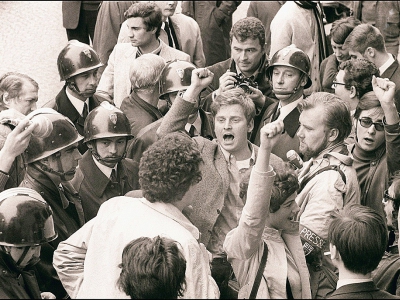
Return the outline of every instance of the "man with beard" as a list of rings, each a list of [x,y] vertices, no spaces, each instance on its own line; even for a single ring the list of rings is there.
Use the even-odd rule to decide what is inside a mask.
[[[83,135],[83,128],[85,119],[88,113],[94,108],[98,106],[101,102],[105,100],[100,97],[94,96],[98,82],[98,78],[97,73],[102,64],[98,55],[93,48],[88,45],[72,39],[65,48],[60,53],[57,62],[60,80],[65,80],[65,85],[55,98],[43,105],[43,107],[49,107],[68,117],[74,124],[80,135]],[[78,148],[82,155],[87,150],[86,146],[80,142]]]
[[[81,155],[78,150],[78,144],[83,138],[69,119],[61,114],[49,108],[42,108],[35,110],[35,115],[30,119],[34,122],[36,118],[47,118],[52,124],[51,128],[40,136],[32,135],[28,146],[24,153],[26,158],[27,166],[27,170],[24,179],[19,186],[30,188],[38,192],[49,205],[53,211],[54,221],[54,225],[58,235],[57,239],[42,245],[42,249],[40,257],[40,262],[36,265],[39,285],[42,291],[50,291],[58,298],[65,298],[67,294],[57,276],[52,264],[54,250],[55,250],[60,242],[66,239],[84,224],[84,217],[80,197],[69,181],[74,177]]]
[[[301,113],[299,118],[300,126],[297,133],[300,142],[299,147],[300,152],[307,160],[298,175],[300,186],[296,200],[300,208],[297,219],[300,223],[300,233],[312,281],[317,276],[322,264],[326,266],[330,266],[334,269],[329,260],[323,256],[323,251],[329,251],[329,245],[326,241],[328,234],[328,227],[333,214],[350,203],[360,203],[360,190],[355,169],[352,166],[353,160],[348,155],[348,151],[344,140],[350,132],[352,124],[349,110],[345,102],[336,96],[325,92],[318,92],[313,94],[299,103]],[[321,291],[319,281],[316,286],[312,284],[312,294],[314,299],[317,295],[324,297],[335,289],[334,285],[330,291]]]
[[[128,191],[139,189],[138,176],[138,164],[129,159],[125,158],[127,145],[128,140],[132,138],[130,125],[128,120],[124,113],[114,106],[107,102],[103,102],[90,113],[85,121],[85,129],[84,142],[88,147],[90,151],[87,151],[79,162],[79,166],[75,175],[71,182],[79,194],[82,199],[82,205],[86,222],[95,217],[101,204],[113,197],[125,195]]]
[[[246,187],[249,181],[250,174],[257,158],[258,147],[246,139],[254,126],[255,104],[248,94],[239,87],[222,92],[214,99],[210,108],[214,121],[214,130],[216,139],[210,140],[201,136],[192,137],[196,142],[204,162],[201,166],[202,180],[192,188],[185,197],[192,200],[193,210],[188,212],[188,217],[201,233],[201,241],[212,254],[211,270],[213,276],[219,287],[222,299],[227,297],[227,284],[233,271],[222,247],[227,233],[238,225],[245,201]],[[157,133],[160,138],[171,132],[184,131],[190,116],[199,105],[199,93],[213,81],[213,73],[206,68],[192,70],[190,85],[183,94],[176,97],[170,109],[163,119]],[[282,160],[275,155],[271,154],[271,165]]]

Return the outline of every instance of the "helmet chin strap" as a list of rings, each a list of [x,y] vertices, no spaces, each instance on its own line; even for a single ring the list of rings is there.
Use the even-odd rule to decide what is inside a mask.
[[[102,163],[103,162],[109,164],[116,164],[126,157],[126,147],[122,156],[119,156],[115,158],[103,158],[98,154],[95,143],[93,143],[91,148],[90,146],[89,148],[92,154],[98,162]]]
[[[66,176],[67,175],[74,175],[75,173],[74,171],[70,171],[64,172],[60,157],[61,156],[60,152],[58,152],[54,154],[56,158],[59,171],[57,171],[49,167],[41,162],[37,162],[37,163],[41,170],[45,171],[43,172],[48,172],[56,175],[59,176],[62,181],[67,181]]]
[[[25,246],[24,249],[23,253],[22,253],[17,262],[15,262],[11,255],[9,251],[6,250],[5,246],[2,245],[1,247],[2,251],[6,253],[11,259],[11,263],[12,261],[17,269],[22,271],[25,267],[20,265],[23,261],[28,253],[31,247],[32,246]],[[32,259],[28,262],[27,266],[32,266],[36,264],[40,261],[40,257],[32,257]]]

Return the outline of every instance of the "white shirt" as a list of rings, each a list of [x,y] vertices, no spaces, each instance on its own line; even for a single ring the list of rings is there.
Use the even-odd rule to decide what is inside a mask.
[[[303,95],[301,95],[300,98],[284,106],[283,107],[280,101],[277,108],[280,109],[280,114],[278,118],[279,120],[283,120],[288,114],[290,114],[293,109],[295,109],[300,101],[303,100]]]
[[[83,113],[84,103],[86,103],[89,111],[89,102],[87,98],[85,101],[83,101],[73,96],[68,90],[68,88],[65,89],[67,96],[71,102],[72,104],[80,114],[82,117]]]
[[[184,256],[187,262],[186,271],[186,289],[182,298],[214,299],[220,296],[218,287],[211,275],[209,262],[210,258],[205,246],[197,241],[200,236],[199,231],[182,213],[174,204],[158,202],[152,203],[143,198],[136,198],[120,196],[110,199],[101,205],[96,217],[88,222],[65,241],[61,242],[54,254],[53,263],[64,286],[71,298],[130,299],[125,293],[118,289],[116,283],[120,275],[121,270],[118,266],[122,260],[122,252],[125,246],[132,240],[143,236],[152,238],[158,235],[175,240],[182,246]]]
[[[379,70],[380,74],[383,74],[391,65],[395,60],[392,55],[388,53],[388,59],[380,68],[379,66]]]
[[[198,111],[197,114],[198,115],[194,123],[193,121],[193,124],[189,123],[188,122],[185,126],[185,129],[188,133],[192,124],[195,128],[195,134],[196,132],[198,136],[199,134],[200,136],[202,123],[201,121],[200,114]]]
[[[110,178],[113,169],[115,170],[115,174],[117,174],[117,164],[112,168],[109,167],[100,163],[94,156],[93,158],[94,162],[101,172],[108,178]]]

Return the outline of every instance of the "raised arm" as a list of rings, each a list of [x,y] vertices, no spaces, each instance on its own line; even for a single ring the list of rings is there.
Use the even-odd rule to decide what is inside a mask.
[[[227,235],[224,244],[224,250],[226,251],[228,258],[247,259],[251,257],[259,247],[262,240],[262,235],[266,221],[269,215],[269,211],[271,192],[275,174],[272,168],[269,164],[271,150],[280,137],[284,127],[283,121],[279,120],[267,124],[260,130],[260,146],[256,163],[252,171],[247,192],[247,199],[240,218],[238,227],[231,230]]]

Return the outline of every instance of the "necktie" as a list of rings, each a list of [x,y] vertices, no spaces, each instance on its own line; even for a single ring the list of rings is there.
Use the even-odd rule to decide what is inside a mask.
[[[278,108],[272,120],[272,122],[276,120],[277,120],[280,115],[280,108]]]
[[[110,177],[110,181],[113,182],[117,182],[117,178],[115,169],[112,169],[111,175]]]
[[[87,104],[85,101],[84,104],[82,115],[82,116],[85,120],[88,114],[88,109]]]
[[[171,30],[168,23],[170,22],[164,22],[165,27],[164,28],[165,32],[166,31],[168,38],[169,45],[170,47],[174,47],[173,42],[173,40]]]
[[[197,136],[196,129],[194,125],[192,125],[190,126],[189,135],[192,137]]]

